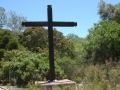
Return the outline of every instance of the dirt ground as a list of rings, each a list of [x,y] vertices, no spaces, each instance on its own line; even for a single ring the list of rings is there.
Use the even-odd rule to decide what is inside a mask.
[[[18,90],[18,88],[17,87],[9,86],[0,86],[0,90]]]

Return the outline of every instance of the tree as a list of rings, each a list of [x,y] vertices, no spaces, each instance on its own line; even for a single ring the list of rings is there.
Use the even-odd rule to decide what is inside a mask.
[[[80,54],[83,54],[84,51],[83,48],[84,50],[83,46],[86,41],[85,38],[80,38],[78,35],[74,34],[68,34],[66,37],[68,40],[73,42],[74,43],[75,51],[76,52]]]
[[[81,38],[77,35],[73,34],[68,34],[66,37],[68,40],[74,43],[74,52],[76,56],[75,59],[77,61],[77,65],[78,63],[80,65],[83,61],[83,57],[85,53],[84,46],[86,42],[86,38]]]
[[[23,32],[23,36],[21,36],[21,40],[20,43],[29,50],[33,52],[39,52],[40,49],[42,52],[43,48],[45,51],[45,48],[48,48],[48,44],[47,31],[45,28],[41,28],[40,26],[40,28],[34,27],[32,28],[28,28]]]
[[[14,33],[14,34],[18,36],[21,31],[24,30],[25,27],[24,27],[20,24],[25,21],[26,21],[26,17],[25,17],[21,15],[15,14],[17,13],[13,11],[9,11],[7,15],[7,25],[8,29],[12,30]]]
[[[10,50],[14,49],[18,49],[18,45],[19,47],[17,39],[15,38],[11,31],[7,30],[0,30],[0,49]]]
[[[58,31],[54,28],[53,33],[54,49],[55,50],[57,51],[59,56],[62,57],[67,56],[72,58],[72,59],[76,57],[75,53],[74,52],[74,43],[73,42],[68,40],[65,36],[62,35],[64,34]]]
[[[100,23],[95,23],[93,28],[89,29],[89,35],[87,37],[87,43],[85,49],[87,53],[87,56],[88,62],[91,62],[95,64],[98,63],[105,63],[105,60],[110,60],[110,58],[114,61],[118,61],[120,58],[119,59],[120,55],[120,45],[119,47],[120,41],[120,24],[116,23],[118,22],[112,21],[111,22],[107,21],[103,20],[103,21],[98,22]]]
[[[39,27],[31,27],[33,28],[28,28],[23,32],[23,36],[20,37],[22,38],[20,42],[21,42],[21,44],[29,50],[33,52],[48,52],[48,34],[47,29]],[[57,55],[61,57],[66,56],[70,56],[72,58],[76,57],[74,56],[73,47],[74,49],[73,42],[68,41],[63,35],[63,34],[55,29],[53,31],[54,35],[53,37],[54,45],[54,49],[55,55]]]
[[[78,42],[80,39],[81,38],[77,35],[72,33],[70,34],[69,34],[65,37],[68,39],[74,42]]]
[[[5,9],[2,7],[0,7],[0,29],[1,29],[4,27],[2,26],[6,24],[6,16]]]
[[[19,44],[17,39],[14,37],[13,33],[9,30],[0,30],[0,51],[1,55],[0,53],[0,59],[4,56],[4,52],[8,50],[17,49],[19,48]]]
[[[98,8],[98,14],[99,14],[102,20],[114,20],[118,23],[120,24],[120,3],[114,5],[110,4],[106,4],[104,0],[100,0],[100,1],[98,5],[99,10]]]

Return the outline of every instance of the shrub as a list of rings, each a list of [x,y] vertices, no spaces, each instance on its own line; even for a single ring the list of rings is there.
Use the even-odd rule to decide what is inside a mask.
[[[74,80],[76,83],[79,83],[83,80],[79,77],[75,77]]]
[[[26,85],[29,81],[40,80],[48,79],[49,75],[49,65],[48,54],[44,53],[38,54],[33,53],[29,51],[21,51],[17,50],[13,50],[11,51],[7,51],[5,54],[4,58],[2,60],[1,65],[2,69],[0,70],[2,70],[2,74],[1,76],[3,80],[7,79],[7,83],[9,79],[9,71],[13,71],[17,73],[18,77],[17,84],[22,85],[20,84]],[[65,77],[65,75],[61,68],[56,64],[58,63],[55,63],[55,67],[56,67],[55,71],[56,77],[57,79],[61,79]]]

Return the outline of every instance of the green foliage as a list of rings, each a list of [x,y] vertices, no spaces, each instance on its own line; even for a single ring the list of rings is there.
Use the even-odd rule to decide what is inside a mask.
[[[4,52],[7,50],[18,49],[19,48],[19,44],[18,41],[14,36],[11,31],[7,30],[0,30],[0,59],[4,56]]]
[[[81,84],[82,79],[80,77],[76,77],[75,76],[74,81],[79,84],[80,82]]]
[[[120,41],[120,25],[114,21],[109,22],[107,21],[101,21],[98,23],[94,24],[94,27],[90,29],[89,30],[89,35],[87,37],[87,43],[85,47],[85,49],[87,53],[87,61],[93,63],[93,64],[100,63],[105,63],[105,60],[110,60],[111,57],[112,61],[117,61],[119,60],[120,50],[119,52],[120,48],[120,45],[119,47]]]
[[[65,73],[66,74],[68,79],[72,79],[74,76],[76,72],[76,64],[75,60],[72,59],[68,57],[62,57],[64,58],[60,58],[56,59],[57,64],[61,67],[62,71],[63,69]],[[72,67],[71,68],[71,66],[72,66]]]
[[[33,53],[29,51],[21,51],[17,50],[13,50],[11,51],[7,51],[5,54],[4,58],[2,60],[1,65],[2,69],[0,70],[2,70],[2,74],[1,76],[2,80],[3,80],[7,79],[7,83],[8,81],[9,71],[13,71],[17,73],[18,75],[18,77],[17,84],[21,85],[21,84],[25,85],[26,84],[30,81],[33,80],[31,81],[38,80],[42,80],[47,79],[48,81],[49,75],[49,67],[48,54],[44,53],[38,54]],[[64,73],[59,66],[55,63],[56,70],[55,68],[56,79],[61,79],[65,77],[65,74]]]
[[[85,68],[85,73],[84,71],[85,75],[84,78],[85,84],[83,85],[85,89],[85,90],[89,90],[87,89],[92,90],[119,90],[120,86],[119,87],[120,81],[119,82],[120,74],[120,66],[119,68],[120,63],[118,62],[119,63],[106,62],[106,64],[104,65],[99,65],[93,66],[91,65]]]
[[[35,52],[39,52],[39,48],[47,48],[48,46],[47,42],[48,44],[47,34],[47,30],[43,28],[39,27],[41,28],[37,28],[33,27],[34,28],[27,28],[23,33],[23,37],[21,39],[23,40],[21,42],[23,46],[24,46],[29,50]]]
[[[72,34],[68,34],[66,37],[67,39],[72,41],[75,42],[80,42],[80,39],[83,39],[78,36],[78,35],[71,33]]]
[[[27,85],[27,86],[26,90],[46,90],[45,87],[39,86],[39,87],[32,82],[29,82]]]
[[[45,28],[37,27],[31,27],[33,28],[28,28],[23,32],[23,36],[20,36],[21,38],[20,42],[24,47],[33,52],[40,52],[40,53],[44,52],[48,52],[48,32]],[[54,52],[56,56],[65,57],[63,56],[68,56],[72,58],[76,57],[75,56],[74,51],[73,52],[74,47],[73,43],[67,40],[63,35],[63,34],[55,29],[53,30],[54,32],[53,40],[54,42]]]
[[[68,34],[66,37],[69,41],[74,43],[74,50],[73,48],[74,52],[75,56],[76,55],[75,59],[78,65],[79,65],[83,64],[84,60],[84,58],[83,58],[85,54],[84,46],[86,42],[86,38],[81,38],[75,34]]]
[[[84,49],[83,45],[84,45],[86,41],[85,38],[81,38],[75,34],[68,34],[66,37],[68,40],[74,43],[74,49],[76,54],[81,55],[84,53]]]
[[[5,49],[0,49],[0,58],[4,57]]]
[[[61,89],[64,90],[73,90],[75,89],[71,86],[65,86]]]
[[[99,8],[98,13],[100,16],[102,20],[111,20],[115,21],[120,24],[120,3],[114,5],[110,4],[106,4],[104,0],[100,0],[100,1],[98,5]]]
[[[17,39],[13,36],[12,32],[8,30],[0,30],[0,49],[4,49],[9,50],[14,49],[18,49],[18,43]]]
[[[55,55],[58,55],[60,57],[65,57],[63,56],[69,57],[73,59],[75,58],[74,47],[74,43],[66,39],[65,36],[62,35],[64,34],[58,31],[54,28],[53,32],[54,30],[53,34],[54,48],[55,52],[56,51]]]
[[[103,74],[99,72],[102,70],[98,69],[100,67],[96,66],[90,66],[86,68],[85,71],[85,76],[87,80],[87,82],[97,82],[95,83],[100,82],[101,78],[101,74]],[[106,75],[105,74],[105,76],[106,76]],[[105,79],[105,78],[104,77],[104,79]]]

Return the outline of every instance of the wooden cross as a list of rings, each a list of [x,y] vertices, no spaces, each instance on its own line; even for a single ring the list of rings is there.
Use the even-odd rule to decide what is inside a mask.
[[[48,33],[49,47],[49,59],[50,73],[50,78],[49,79],[51,83],[54,79],[55,81],[55,73],[54,58],[54,53],[53,38],[53,26],[57,26],[55,27],[60,26],[64,27],[69,26],[67,27],[77,26],[77,22],[60,22],[52,21],[52,5],[48,5],[47,7],[48,21],[46,22],[47,21],[39,22],[22,22],[22,26],[30,27],[33,26],[37,26],[35,27],[40,26],[48,26]]]

